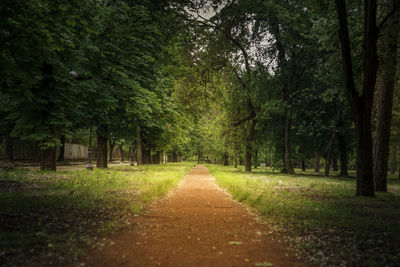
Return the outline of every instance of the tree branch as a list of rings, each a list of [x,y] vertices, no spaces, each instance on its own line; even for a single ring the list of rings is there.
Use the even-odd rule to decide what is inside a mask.
[[[249,116],[245,118],[234,123],[233,122],[233,126],[237,127],[238,126],[242,124],[255,118],[255,114],[254,111],[252,111]]]
[[[388,13],[386,15],[380,23],[379,23],[377,31],[378,31],[378,35],[380,31],[383,27],[387,20],[391,17],[399,10],[400,10],[400,5],[395,5],[392,10]]]

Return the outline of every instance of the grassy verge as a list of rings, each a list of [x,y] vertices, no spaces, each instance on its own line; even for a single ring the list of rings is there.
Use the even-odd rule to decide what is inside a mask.
[[[242,168],[238,169],[213,165],[207,165],[219,185],[232,194],[235,199],[257,210],[264,220],[274,227],[298,252],[301,257],[322,266],[396,266],[400,261],[400,187],[399,180],[393,177],[389,179],[389,193],[379,194],[374,198],[355,197],[355,178],[325,177],[308,172],[299,172],[296,176],[284,175],[265,168],[258,169],[252,173],[245,173]]]
[[[12,266],[17,265],[23,266],[34,265],[65,264],[82,254],[89,245],[95,242],[100,242],[104,235],[131,224],[129,218],[132,214],[141,213],[148,202],[167,193],[171,188],[177,185],[194,164],[188,163],[163,165],[148,165],[137,167],[123,165],[104,170],[97,169],[93,171],[83,170],[56,172],[41,172],[33,170],[21,169],[0,172],[0,265]]]

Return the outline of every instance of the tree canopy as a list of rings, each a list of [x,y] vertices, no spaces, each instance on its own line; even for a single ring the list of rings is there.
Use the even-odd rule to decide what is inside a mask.
[[[30,140],[41,150],[41,169],[56,169],[56,152],[70,136],[94,134],[97,166],[105,169],[116,145],[129,152],[131,160],[140,163],[157,163],[163,160],[163,153],[170,154],[173,162],[179,157],[228,164],[244,164],[249,172],[261,163],[293,175],[296,168],[313,168],[319,172],[321,160],[325,168],[324,174],[328,176],[331,166],[335,169],[340,158],[341,175],[348,176],[348,166],[357,169],[357,195],[373,196],[375,190],[384,192],[388,162],[396,169],[399,147],[398,96],[399,82],[398,59],[399,3],[392,0],[359,2],[339,0],[333,2],[319,1],[225,0],[191,1],[187,0],[53,1],[44,0],[24,1],[4,0],[0,5],[0,70],[1,132],[5,157],[12,160],[12,140]]]

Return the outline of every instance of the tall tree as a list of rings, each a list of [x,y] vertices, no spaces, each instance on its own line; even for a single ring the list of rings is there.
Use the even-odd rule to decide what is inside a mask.
[[[396,65],[399,30],[399,18],[397,14],[388,19],[388,22],[383,30],[386,38],[382,38],[383,48],[383,54],[381,62],[381,67],[382,71],[380,85],[378,87],[376,129],[373,151],[373,173],[376,191],[387,192],[387,175],[391,129],[393,98],[394,87],[396,76]],[[398,9],[400,5],[399,1],[390,0],[389,11]]]
[[[355,123],[357,142],[357,189],[356,194],[363,196],[374,196],[374,190],[372,162],[372,150],[371,119],[372,105],[375,88],[376,77],[378,64],[377,59],[377,48],[378,28],[376,24],[377,0],[365,0],[364,5],[364,9],[363,64],[363,78],[361,94],[357,90],[354,79],[352,53],[350,45],[350,37],[348,27],[346,0],[335,0],[338,19],[340,43],[345,86]]]

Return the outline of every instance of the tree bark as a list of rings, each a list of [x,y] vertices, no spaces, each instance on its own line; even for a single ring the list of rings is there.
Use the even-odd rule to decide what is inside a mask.
[[[136,131],[136,153],[137,165],[139,165],[143,164],[142,160],[142,152],[141,139],[140,128],[141,127],[137,126]]]
[[[96,162],[96,167],[99,168],[106,168],[108,167],[107,162],[108,164],[107,155],[108,131],[108,127],[105,125],[99,125],[97,128],[96,132],[97,138],[97,144],[96,155],[97,153]]]
[[[305,161],[306,160],[302,159],[301,164],[302,171],[305,172],[306,170]]]
[[[252,144],[254,136],[255,131],[256,121],[254,118],[251,123],[251,124],[248,135],[246,139],[245,166],[245,171],[247,172],[251,172],[252,164],[251,162],[252,158]]]
[[[286,172],[289,174],[295,174],[292,164],[291,159],[291,153],[290,136],[292,117],[292,109],[290,106],[286,108],[285,115],[285,157],[284,155]]]
[[[356,89],[354,79],[349,34],[348,29],[346,0],[335,0],[338,20],[341,52],[345,86],[347,94],[351,107],[355,123],[356,132],[357,158],[357,186],[356,195],[361,196],[374,196],[374,189],[372,151],[371,120],[372,105],[375,88],[377,69],[377,47],[378,29],[376,25],[377,0],[365,0],[364,5],[364,30],[363,47],[364,51],[363,56],[363,75],[362,92],[361,97]]]
[[[61,135],[60,140],[61,145],[60,147],[59,156],[57,160],[57,161],[61,162],[64,161],[65,147],[66,138],[65,135]]]
[[[399,32],[398,27],[398,16],[394,16],[389,22],[386,41],[384,48],[384,53],[382,63],[382,78],[381,85],[378,92],[378,101],[376,125],[376,133],[374,141],[373,157],[374,161],[373,166],[374,181],[375,185],[375,190],[381,192],[387,192],[387,172],[391,131],[392,112],[394,87],[396,76],[396,63],[397,44]],[[391,6],[395,9],[395,2],[399,0],[392,0]]]
[[[40,150],[40,160],[41,158],[40,165],[40,169],[41,171],[45,171],[49,170],[52,171],[56,171],[56,147],[52,147],[44,150]]]
[[[317,153],[315,153],[315,159],[314,168],[314,172],[319,173],[320,171],[320,155]]]

